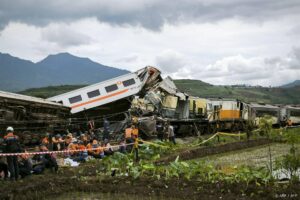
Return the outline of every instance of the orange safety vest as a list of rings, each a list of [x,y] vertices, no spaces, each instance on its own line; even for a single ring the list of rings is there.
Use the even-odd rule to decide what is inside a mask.
[[[138,137],[139,130],[136,128],[135,127],[132,131],[132,135],[136,138]]]
[[[41,143],[44,144],[49,144],[49,139],[46,137],[43,138]]]
[[[18,139],[18,136],[17,136],[10,132],[11,133],[8,133],[5,137],[4,135],[4,139],[13,138]]]
[[[132,128],[126,128],[125,131],[125,139],[130,138],[131,138],[132,134],[132,130],[133,132]]]

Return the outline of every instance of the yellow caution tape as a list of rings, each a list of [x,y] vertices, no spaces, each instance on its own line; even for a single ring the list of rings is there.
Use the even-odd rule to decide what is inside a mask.
[[[205,140],[198,144],[197,145],[197,146],[205,143],[209,141],[218,135],[218,133],[215,134],[209,138]]]
[[[221,132],[218,132],[214,134],[214,135],[207,139],[203,141],[202,142],[192,146],[198,146],[203,144],[211,140],[217,136],[220,135],[227,136],[231,136],[238,137],[246,135],[245,133],[241,134],[242,133],[237,134],[233,134]]]
[[[216,133],[219,135],[230,136],[238,137],[246,135],[245,133],[241,134],[242,133],[235,134],[220,132]]]

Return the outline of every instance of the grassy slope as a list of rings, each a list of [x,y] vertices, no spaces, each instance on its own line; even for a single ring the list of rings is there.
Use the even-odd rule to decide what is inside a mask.
[[[19,92],[21,94],[38,97],[45,98],[51,97],[54,96],[71,91],[77,89],[81,87],[83,87],[86,85],[63,85],[59,86],[51,86],[39,88],[35,88],[29,89]]]
[[[191,95],[202,97],[212,97],[235,98],[240,99],[249,102],[259,102],[279,104],[300,104],[300,88],[299,86],[291,88],[235,88],[228,86],[216,86],[205,83],[201,81],[193,80],[175,80],[176,85],[179,89],[188,93]]]
[[[259,102],[263,103],[284,104],[300,104],[300,86],[289,88],[235,88],[228,86],[216,86],[197,80],[189,80],[183,79],[181,80],[175,80],[176,85],[180,90],[192,95],[206,98],[211,97],[218,97],[240,99],[247,102]],[[41,88],[29,89],[19,93],[23,94],[45,98],[67,92],[84,86],[85,85],[65,85],[61,86],[52,86]]]

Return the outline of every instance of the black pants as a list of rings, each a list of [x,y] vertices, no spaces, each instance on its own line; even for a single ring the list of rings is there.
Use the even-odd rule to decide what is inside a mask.
[[[134,147],[135,161],[138,162],[139,160],[138,148]]]
[[[169,136],[169,141],[170,141],[175,145],[176,144],[175,137],[176,136],[171,136],[170,138]]]
[[[7,159],[8,169],[10,173],[10,176],[11,180],[17,180],[19,175],[18,159],[18,157],[16,156],[8,156]]]
[[[1,162],[0,163],[0,172],[2,172],[3,171],[6,179],[7,177],[8,179],[8,167],[5,163]]]
[[[127,145],[134,142],[132,138],[126,138],[126,150],[129,154],[132,150],[133,146],[133,144],[129,145]]]

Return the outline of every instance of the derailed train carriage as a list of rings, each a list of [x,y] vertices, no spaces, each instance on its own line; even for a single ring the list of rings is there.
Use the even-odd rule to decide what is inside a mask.
[[[233,132],[245,129],[249,122],[257,127],[260,118],[266,115],[270,115],[274,126],[286,125],[287,123],[295,125],[299,124],[300,120],[300,107],[284,106],[282,107],[270,105],[253,103],[247,103],[234,99],[215,99],[195,97],[179,91],[173,81],[170,77],[163,79],[158,69],[148,66],[137,71],[79,89],[47,99],[48,100],[3,92],[0,93],[0,99],[1,103],[0,112],[0,128],[2,132],[8,124],[20,130],[29,130],[32,132],[44,132],[48,129],[68,129],[71,131],[78,129],[88,129],[90,125],[96,128],[102,127],[104,118],[109,118],[112,127],[111,131],[115,133],[121,133],[133,116],[139,121],[141,131],[147,136],[151,136],[156,134],[156,123],[159,121],[163,122],[168,121],[173,124],[177,135],[197,135],[219,131],[228,130]]]
[[[145,135],[150,136],[156,133],[155,128],[156,121],[168,121],[175,126],[177,135],[188,135],[186,134],[198,135],[206,133],[212,133],[222,130],[236,131],[245,129],[249,123],[257,127],[260,118],[266,115],[271,115],[273,126],[285,125],[288,120],[293,120],[293,124],[299,121],[299,108],[291,107],[280,107],[271,105],[252,103],[247,103],[234,99],[208,99],[191,96],[178,90],[172,79],[168,77],[164,79],[160,76],[160,71],[153,67],[148,66],[138,71],[121,76],[89,86],[47,99],[60,103],[71,108],[72,117],[71,123],[77,123],[76,119],[91,120],[96,122],[96,127],[101,127],[104,115],[114,116],[109,120],[118,121],[126,118],[119,127],[118,130],[123,129],[126,125],[126,121],[130,120],[132,116],[136,117],[140,123],[140,128]],[[285,117],[281,117],[284,113]],[[120,115],[114,115],[120,113]]]
[[[23,143],[27,145],[39,143],[41,136],[48,131],[61,131],[66,129],[68,124],[68,120],[70,113],[70,109],[62,104],[51,102],[43,99],[1,91],[0,92],[0,133],[5,133],[7,126],[13,126],[16,132],[22,139]]]

